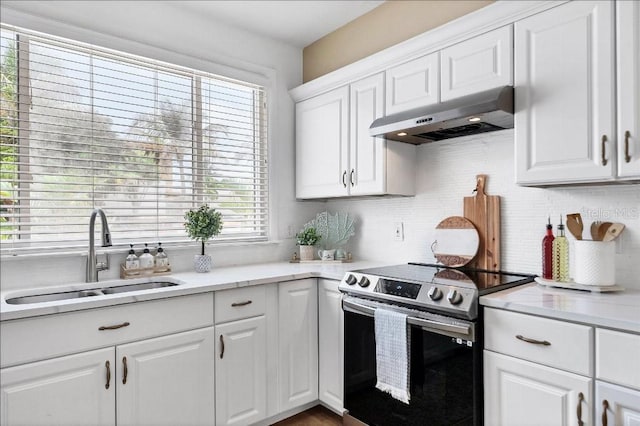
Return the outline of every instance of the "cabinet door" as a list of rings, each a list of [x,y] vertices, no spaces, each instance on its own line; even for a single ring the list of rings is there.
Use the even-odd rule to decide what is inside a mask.
[[[348,195],[348,145],[349,113],[348,104],[349,88],[345,86],[296,104],[296,198],[318,198]]]
[[[385,114],[389,115],[419,107],[440,102],[439,51],[388,69],[385,73],[386,86],[385,105]]]
[[[591,417],[593,403],[591,393],[592,380],[586,377],[484,350],[484,424],[498,426],[581,425],[585,426],[593,425]]]
[[[350,160],[349,181],[351,195],[375,195],[385,193],[385,174],[386,160],[385,155],[386,139],[369,136],[369,127],[374,120],[384,116],[384,74],[380,73],[354,83],[350,84]]]
[[[630,389],[610,384],[604,382],[596,381],[596,397],[595,401],[596,413],[596,421],[603,425],[628,426],[636,426],[640,425],[640,391]]]
[[[344,325],[344,316],[341,303],[341,294],[338,289],[339,281],[323,279],[318,279],[318,304],[319,334],[318,338],[319,346],[319,399],[339,413],[343,411],[343,383]]]
[[[618,174],[620,178],[640,179],[640,3],[636,1],[621,1],[616,3],[617,21],[617,90],[618,102],[617,106],[618,122]]]
[[[613,98],[614,94],[613,70],[614,64],[613,9],[615,3],[608,1],[572,1],[515,23],[515,151],[517,183],[537,185],[613,180],[615,165],[615,147]]]
[[[201,329],[123,345],[116,347],[117,421],[118,425],[211,425],[214,421],[214,328]]]
[[[509,25],[462,42],[442,50],[441,55],[441,99],[444,101],[494,88],[513,84],[513,45],[512,26]]]
[[[280,353],[279,357],[280,395],[280,412],[285,411],[318,399],[318,323],[317,286],[316,279],[301,280],[279,283],[279,345]]]
[[[216,326],[216,349],[215,353],[216,363],[216,425],[243,425],[258,422],[266,417],[267,370],[265,316],[251,318],[236,321]]]
[[[26,364],[0,370],[1,395],[0,400],[0,424],[8,426],[23,425],[115,425],[115,383],[114,348],[109,348]]]

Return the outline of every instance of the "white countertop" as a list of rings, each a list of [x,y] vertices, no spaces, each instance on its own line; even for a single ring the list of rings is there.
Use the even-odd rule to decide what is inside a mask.
[[[480,297],[480,304],[485,306],[499,308],[524,313],[532,314],[626,331],[640,333],[640,290],[626,290],[618,292],[606,293],[597,293],[546,287],[533,283]]]
[[[314,277],[341,280],[347,271],[380,266],[384,266],[382,262],[357,261],[352,263],[293,263],[283,262],[215,268],[208,273],[184,272],[150,278],[102,281],[97,283],[81,283],[55,287],[33,288],[0,292],[0,321],[117,305],[122,304],[233,288]],[[88,297],[51,302],[12,305],[5,302],[7,298],[29,295],[102,288],[112,286],[152,281],[171,281],[180,285],[156,289]]]

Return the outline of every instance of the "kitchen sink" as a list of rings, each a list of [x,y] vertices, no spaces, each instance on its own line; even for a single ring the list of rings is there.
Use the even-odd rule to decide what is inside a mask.
[[[166,281],[153,281],[147,282],[113,286],[102,288],[74,291],[70,291],[42,294],[20,296],[6,299],[6,304],[16,305],[49,302],[105,295],[122,293],[135,291],[148,290],[170,287],[180,285],[177,283]]]
[[[103,295],[102,291],[99,289],[91,289],[93,290],[72,291],[46,294],[30,295],[17,297],[6,299],[7,304],[17,305],[57,301],[62,300],[75,299],[94,296]]]
[[[102,289],[103,294],[116,294],[126,292],[143,290],[154,289],[169,287],[179,285],[176,283],[164,281],[160,281],[156,282],[150,282],[134,284],[110,287]]]

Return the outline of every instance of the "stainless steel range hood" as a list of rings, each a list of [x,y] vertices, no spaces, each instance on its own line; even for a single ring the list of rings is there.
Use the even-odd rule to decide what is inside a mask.
[[[505,129],[514,127],[513,110],[513,86],[505,86],[433,105],[426,106],[388,116],[375,120],[370,127],[370,135],[413,144],[420,144],[433,141]]]

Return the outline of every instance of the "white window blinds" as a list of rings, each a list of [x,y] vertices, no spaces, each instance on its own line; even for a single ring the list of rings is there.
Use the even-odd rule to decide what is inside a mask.
[[[59,247],[84,247],[88,238],[88,219],[93,208],[101,208],[107,214],[114,244],[184,241],[188,239],[183,226],[185,212],[206,203],[222,213],[224,225],[218,240],[263,240],[267,238],[268,219],[267,128],[265,91],[262,87],[87,45],[2,26],[1,35],[1,142],[0,233],[3,252]]]

